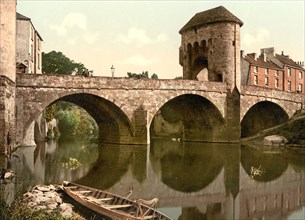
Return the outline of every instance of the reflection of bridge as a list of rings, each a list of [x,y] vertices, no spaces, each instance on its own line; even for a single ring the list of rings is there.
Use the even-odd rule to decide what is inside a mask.
[[[37,181],[33,184],[48,182],[59,182],[66,179],[90,186],[105,189],[122,195],[126,193],[132,185],[134,189],[133,198],[140,198],[149,199],[157,196],[160,200],[159,207],[174,211],[171,215],[181,216],[182,219],[204,219],[208,216],[212,219],[220,219],[224,220],[261,218],[270,219],[280,219],[292,213],[305,206],[305,182],[303,155],[296,155],[287,160],[277,161],[284,155],[278,154],[263,153],[249,148],[241,148],[236,146],[201,144],[191,144],[186,146],[174,142],[168,147],[166,153],[163,149],[168,143],[163,145],[159,143],[152,146],[149,154],[145,148],[135,146],[131,147],[104,146],[100,153],[97,161],[93,164],[79,168],[74,171],[59,169],[52,165],[52,172],[48,171],[50,164],[54,162],[55,152],[50,151],[50,145],[46,148],[22,148],[23,154],[13,158],[13,169],[19,175],[25,175],[24,179],[30,176]],[[257,158],[264,158],[259,162],[264,172],[261,178],[250,176],[250,165],[256,166]],[[271,164],[275,164],[273,168],[267,168]],[[172,160],[171,164],[167,161],[170,157]]]

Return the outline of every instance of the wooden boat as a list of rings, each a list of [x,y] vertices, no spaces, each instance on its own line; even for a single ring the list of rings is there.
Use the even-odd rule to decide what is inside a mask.
[[[157,198],[148,201],[140,199],[135,200],[135,201],[128,199],[132,192],[131,190],[126,196],[121,196],[104,191],[92,188],[77,184],[64,181],[61,188],[67,194],[77,202],[95,212],[100,214],[111,218],[117,220],[141,220],[145,219],[160,220],[170,220],[172,219],[156,210],[156,207],[158,200]]]

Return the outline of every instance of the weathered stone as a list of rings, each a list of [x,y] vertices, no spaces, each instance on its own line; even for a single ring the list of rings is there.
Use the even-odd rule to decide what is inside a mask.
[[[37,186],[37,189],[42,192],[49,192],[50,190],[51,189],[45,186]]]
[[[57,195],[56,197],[55,195],[55,201],[59,204],[63,203],[62,202],[62,198],[61,197]]]
[[[286,138],[283,136],[276,135],[272,135],[270,136],[266,136],[264,139],[264,145],[282,145],[288,142],[287,138]]]

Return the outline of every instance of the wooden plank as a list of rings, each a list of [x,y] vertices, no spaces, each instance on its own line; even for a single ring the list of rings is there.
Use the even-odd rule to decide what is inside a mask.
[[[115,209],[124,208],[131,207],[134,205],[130,204],[127,204],[123,205],[108,205],[102,206],[108,209]]]
[[[86,199],[90,201],[99,202],[109,201],[113,199],[112,197],[100,198],[96,198],[92,196],[87,196]]]
[[[78,194],[82,194],[91,192],[93,191],[85,190],[80,191],[82,190],[78,191],[72,191],[73,193]]]

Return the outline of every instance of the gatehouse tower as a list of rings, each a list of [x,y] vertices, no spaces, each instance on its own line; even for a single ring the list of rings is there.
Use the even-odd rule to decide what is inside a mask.
[[[179,51],[179,62],[183,67],[183,79],[196,79],[201,74],[208,74],[202,78],[208,81],[218,82],[222,82],[226,83],[231,92],[235,86],[240,90],[240,28],[243,24],[243,22],[222,6],[220,6],[215,8],[195,14],[182,28],[179,32],[181,35],[181,45]]]
[[[179,49],[179,62],[183,67],[183,79],[217,82],[221,82],[226,84],[227,92],[227,100],[225,117],[226,125],[222,135],[237,141],[240,139],[240,92],[241,80],[240,57],[240,28],[243,24],[242,21],[222,6],[221,6],[195,14],[182,28],[179,32],[181,35],[181,45]]]

